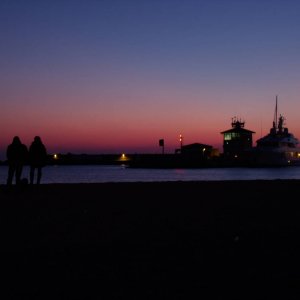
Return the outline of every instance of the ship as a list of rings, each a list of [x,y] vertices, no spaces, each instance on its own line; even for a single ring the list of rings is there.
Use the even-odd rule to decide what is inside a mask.
[[[278,118],[278,100],[276,96],[275,109],[273,123],[269,133],[256,141],[256,147],[252,148],[251,158],[252,164],[260,166],[265,166],[267,167],[272,166],[276,167],[279,166],[300,165],[300,153],[299,142],[297,138],[291,133],[285,125],[286,120],[284,116],[280,114]]]

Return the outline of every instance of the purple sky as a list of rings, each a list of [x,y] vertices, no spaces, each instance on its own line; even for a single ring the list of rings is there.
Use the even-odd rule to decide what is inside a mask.
[[[18,135],[25,144],[29,145],[35,135],[40,135],[50,152],[101,153],[143,152],[160,153],[158,139],[165,138],[166,152],[172,152],[179,145],[178,136],[182,133],[185,144],[197,142],[214,145],[222,151],[222,131],[230,128],[231,118],[237,116],[246,121],[246,128],[255,131],[254,142],[269,131],[272,124],[276,94],[279,98],[279,110],[286,118],[286,124],[290,131],[300,138],[299,102],[300,76],[300,2],[289,0],[184,1],[168,0],[87,1],[61,0],[42,1],[2,0],[0,4],[0,159],[4,159],[6,147],[11,141],[14,135]]]

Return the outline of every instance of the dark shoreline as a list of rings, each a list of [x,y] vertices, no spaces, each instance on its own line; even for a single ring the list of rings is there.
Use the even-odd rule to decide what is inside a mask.
[[[80,184],[48,184],[21,188],[0,186],[2,255],[2,271],[5,275],[10,299],[14,297],[42,299],[49,295],[62,298],[123,299],[127,296],[133,299],[145,299],[170,298],[181,299],[205,297],[209,293],[211,299],[267,299],[271,295],[278,295],[290,300],[300,282],[300,204],[298,200],[300,180],[253,180],[248,181],[157,182]],[[281,295],[277,288],[279,284],[283,289]],[[258,295],[258,287],[264,288]]]

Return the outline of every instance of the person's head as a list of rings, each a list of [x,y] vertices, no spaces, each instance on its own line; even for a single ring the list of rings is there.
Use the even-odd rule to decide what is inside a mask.
[[[20,138],[17,136],[16,135],[13,139],[13,142],[11,143],[16,144],[21,144]]]
[[[39,136],[35,136],[34,138],[34,142],[37,143],[41,143],[41,138]]]

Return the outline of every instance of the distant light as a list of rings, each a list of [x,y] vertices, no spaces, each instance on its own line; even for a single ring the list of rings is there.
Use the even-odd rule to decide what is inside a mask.
[[[122,153],[119,159],[121,161],[127,161],[128,159],[128,158],[125,153]]]
[[[206,147],[205,149],[204,147],[202,151],[205,152],[206,151]]]
[[[233,156],[236,158],[239,156],[237,155]]]
[[[297,154],[298,158],[300,157],[300,153]]]
[[[288,164],[292,163],[290,162],[292,161],[288,160]]]
[[[58,155],[56,154],[54,154],[53,157],[55,160],[58,159]]]
[[[117,159],[117,161],[122,162],[126,162],[130,160],[130,157],[124,153],[123,153],[119,155]]]

